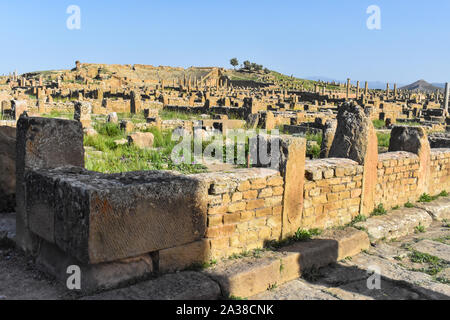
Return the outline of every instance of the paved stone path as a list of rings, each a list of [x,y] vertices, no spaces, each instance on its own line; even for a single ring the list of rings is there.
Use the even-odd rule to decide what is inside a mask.
[[[398,239],[384,241],[372,246],[370,249],[351,258],[317,270],[312,270],[308,275],[281,286],[254,296],[252,299],[263,299],[286,300],[313,299],[333,300],[338,299],[371,299],[450,299],[449,256],[450,252],[450,228],[444,226],[445,222],[433,222],[424,232],[420,232]],[[373,273],[367,270],[379,270],[381,276],[380,283],[380,288],[369,289],[367,283]],[[369,281],[372,285],[375,281]]]
[[[401,238],[382,241],[372,245],[369,249],[353,257],[317,270],[312,270],[302,277],[278,287],[274,287],[249,299],[299,300],[336,299],[450,299],[450,228],[447,222],[434,221],[431,225],[412,234]],[[214,281],[200,273],[187,271],[165,276],[122,289],[114,290],[86,297],[70,292],[61,284],[57,283],[34,268],[34,264],[14,248],[8,239],[14,234],[14,214],[1,214],[0,219],[0,299],[163,299],[177,298],[196,299],[217,299],[220,295],[219,287]],[[378,269],[381,275],[380,288],[370,289],[367,284],[369,276],[368,269]]]

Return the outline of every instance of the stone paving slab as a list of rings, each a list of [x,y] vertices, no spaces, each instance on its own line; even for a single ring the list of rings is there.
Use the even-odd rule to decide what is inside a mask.
[[[276,252],[264,252],[258,258],[250,257],[225,261],[204,272],[220,284],[224,296],[236,296],[246,298],[263,292],[276,285],[280,285],[297,278],[313,269],[320,268],[343,258],[354,255],[368,248],[370,244],[367,235],[363,232],[353,228],[348,228],[343,230],[329,230],[319,237],[308,241],[297,242],[282,248]]]
[[[212,300],[219,299],[221,295],[220,288],[217,283],[206,276],[198,272],[188,271],[164,275],[156,279],[147,281],[125,288],[113,290],[82,298],[82,300]]]
[[[278,290],[268,290],[257,295],[253,296],[248,299],[252,300],[336,300],[338,299],[331,294],[323,291],[327,288],[325,287],[307,283],[304,279],[296,279],[285,284],[279,287]]]
[[[446,220],[450,220],[450,197],[443,197],[428,203],[419,203],[415,204],[415,206],[422,209],[426,211],[431,215],[434,220],[441,221]]]
[[[387,240],[399,238],[415,232],[415,228],[420,225],[427,227],[431,225],[432,219],[426,211],[418,208],[403,208],[391,211],[384,215],[380,216],[374,216],[367,219],[366,221],[355,224],[355,226],[366,230],[372,243],[377,241],[387,239]]]
[[[412,247],[416,250],[420,252],[429,254],[437,257],[448,262],[450,262],[450,247],[449,245],[434,241],[428,240],[423,240],[414,244]]]

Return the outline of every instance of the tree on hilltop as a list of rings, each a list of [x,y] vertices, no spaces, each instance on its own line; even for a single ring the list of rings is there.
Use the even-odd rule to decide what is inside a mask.
[[[230,63],[234,68],[239,65],[238,59],[236,58],[232,58],[230,61]]]

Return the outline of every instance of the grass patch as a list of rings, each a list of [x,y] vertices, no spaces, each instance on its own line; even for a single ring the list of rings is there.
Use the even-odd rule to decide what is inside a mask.
[[[418,201],[424,203],[433,201],[435,198],[431,196],[426,193],[423,193],[420,197]]]
[[[171,153],[178,141],[172,141],[171,131],[160,131],[156,128],[149,129],[154,135],[154,149],[141,149],[135,146],[126,144],[122,145],[118,145],[113,141],[127,138],[126,134],[120,130],[118,124],[108,123],[94,125],[98,135],[84,137],[84,145],[95,149],[103,153],[100,155],[89,154],[89,150],[86,155],[85,167],[89,170],[107,173],[127,172],[131,171],[154,170],[174,170],[183,173],[197,173],[206,171],[206,167],[200,164],[187,164],[183,163],[177,164],[171,160]]]
[[[446,235],[448,236],[445,236],[433,239],[433,241],[439,242],[445,244],[447,244],[448,241],[450,241],[450,235]]]
[[[401,207],[398,205],[396,206],[395,206],[391,209],[393,210],[397,210]]]
[[[389,147],[390,137],[390,133],[387,133],[377,132],[378,144],[379,147],[384,147],[388,148]]]
[[[421,263],[428,264],[428,267],[422,268],[413,268],[412,271],[417,271],[426,273],[430,275],[434,276],[441,271],[446,267],[447,267],[447,263],[441,259],[435,256],[429,255],[431,254],[424,253],[414,250],[409,254],[409,256],[410,260],[415,263]]]
[[[384,120],[373,120],[372,122],[376,130],[377,129],[382,129],[386,127],[386,124]]]
[[[415,233],[424,233],[426,230],[424,226],[419,223],[419,225],[415,227]]]
[[[383,204],[379,204],[373,211],[371,215],[374,216],[381,216],[386,214],[387,212],[388,211],[384,208]]]
[[[247,298],[240,297],[238,296],[230,295],[228,298],[228,300],[247,300]]]
[[[314,236],[320,235],[322,232],[322,230],[317,228],[308,230],[303,229],[299,228],[295,233],[294,235],[288,238],[278,241],[274,240],[267,242],[266,246],[270,249],[278,249],[296,242],[307,241],[311,239]]]
[[[44,114],[42,114],[42,117],[51,118],[58,118],[73,119],[74,117],[74,113],[72,112],[64,112],[56,110],[52,110],[51,112]]]
[[[162,109],[159,113],[160,118],[163,120],[195,120],[200,118],[199,115],[186,113],[175,111],[171,111]]]
[[[307,146],[306,155],[311,158],[316,159],[320,157],[321,148],[322,140],[322,134],[320,133],[316,133],[316,134],[309,132],[307,132],[305,137],[307,141],[314,141],[318,144],[314,145]]]
[[[414,207],[414,203],[413,205],[412,203],[408,201],[408,202],[404,204],[404,207],[407,208],[413,208]]]
[[[256,249],[249,251],[244,251],[238,254],[233,254],[227,259],[232,260],[239,259],[248,257],[259,258],[257,259],[261,258],[261,254],[267,250],[267,249],[256,248]]]

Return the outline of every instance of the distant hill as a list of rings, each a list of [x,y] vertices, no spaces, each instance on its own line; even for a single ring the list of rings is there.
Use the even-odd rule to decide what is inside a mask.
[[[432,83],[432,85],[440,88],[445,88],[445,83]]]
[[[437,90],[442,90],[442,88],[437,86],[435,86],[429,83],[424,80],[419,80],[415,82],[406,86],[400,88],[401,90],[405,90],[416,91],[416,90],[428,92],[433,92]]]

